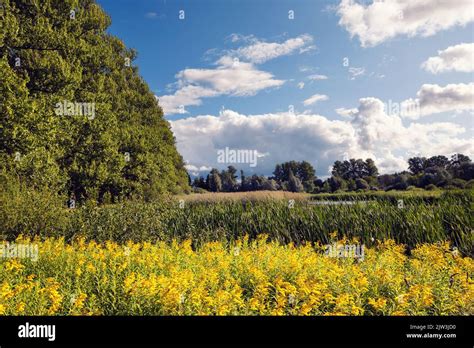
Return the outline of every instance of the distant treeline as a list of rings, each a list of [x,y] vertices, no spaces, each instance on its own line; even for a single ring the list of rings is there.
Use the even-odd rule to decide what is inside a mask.
[[[196,192],[204,190],[214,192],[230,192],[267,190],[274,191],[278,190],[315,193],[344,191],[385,190],[409,190],[415,188],[434,189],[438,187],[443,188],[469,188],[474,187],[474,165],[468,156],[461,154],[455,154],[450,159],[445,156],[439,155],[428,158],[422,157],[413,157],[408,160],[408,171],[391,174],[379,175],[378,169],[372,159],[353,159],[334,162],[330,178],[324,180],[317,178],[315,168],[307,161],[291,161],[276,165],[273,176],[254,175],[247,177],[242,169],[240,172],[240,181],[235,166],[228,166],[227,170],[212,169],[206,178],[197,176],[191,183]]]

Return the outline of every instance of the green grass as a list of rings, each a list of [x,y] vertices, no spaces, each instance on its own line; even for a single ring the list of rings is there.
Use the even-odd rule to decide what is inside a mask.
[[[72,210],[61,208],[63,203],[52,197],[29,197],[23,194],[1,199],[0,206],[0,237],[13,240],[18,234],[48,236],[64,236],[68,241],[79,235],[98,241],[114,240],[118,242],[133,241],[177,240],[191,239],[195,245],[212,240],[235,240],[246,234],[253,238],[262,233],[268,234],[272,239],[283,243],[294,242],[298,244],[306,241],[328,243],[331,233],[337,232],[338,238],[355,237],[370,247],[376,240],[392,239],[412,247],[420,243],[429,243],[447,240],[466,254],[472,255],[474,246],[472,213],[474,192],[465,190],[456,192],[449,191],[435,195],[396,193],[345,194],[317,197],[368,201],[350,205],[315,205],[307,200],[296,200],[292,203],[285,199],[273,200],[188,201],[181,209],[179,200],[175,197],[168,197],[154,203],[128,202],[121,204],[98,207],[91,204]],[[404,205],[401,210],[396,203],[403,196]],[[36,204],[30,204],[32,198]]]
[[[374,191],[352,192],[324,193],[316,194],[311,196],[311,199],[316,200],[340,200],[347,199],[351,200],[358,199],[389,199],[389,200],[409,198],[420,198],[424,199],[429,200],[437,199],[443,196],[444,193],[448,194],[449,191],[438,190],[434,190],[430,191],[421,189],[415,189],[417,190],[402,191],[398,191],[394,190],[390,191]],[[463,190],[453,190],[452,193],[458,193],[463,192]]]

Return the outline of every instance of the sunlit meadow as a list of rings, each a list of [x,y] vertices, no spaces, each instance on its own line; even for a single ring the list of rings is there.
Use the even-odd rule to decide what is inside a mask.
[[[447,243],[423,244],[412,250],[410,256],[406,255],[404,246],[388,240],[365,250],[364,259],[327,257],[321,244],[285,245],[268,241],[265,234],[253,241],[243,238],[233,243],[207,242],[195,249],[190,241],[168,243],[130,242],[124,244],[87,242],[80,238],[69,244],[62,239],[49,238],[43,241],[18,238],[17,243],[39,243],[39,261],[17,258],[0,260],[0,314],[7,315],[446,315],[451,314],[474,315],[474,261],[452,250]],[[341,240],[340,245],[355,241]]]

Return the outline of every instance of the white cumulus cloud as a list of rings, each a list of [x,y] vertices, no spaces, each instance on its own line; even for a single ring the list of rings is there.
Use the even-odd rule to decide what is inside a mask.
[[[176,74],[177,81],[170,85],[178,87],[174,93],[157,97],[166,115],[187,113],[186,106],[201,106],[203,98],[217,97],[222,95],[242,97],[247,96],[252,96],[263,90],[282,86],[285,82],[284,80],[276,79],[272,73],[258,69],[256,65],[281,56],[292,54],[296,52],[303,53],[314,48],[312,36],[305,34],[287,40],[281,43],[261,41],[253,36],[244,36],[237,34],[231,34],[228,39],[232,42],[243,42],[248,44],[234,50],[225,51],[215,62],[215,67],[204,69],[189,68],[181,71]],[[301,89],[305,86],[300,83],[297,87]],[[214,54],[216,50],[209,50]]]
[[[472,156],[472,147],[470,139],[466,138],[466,129],[456,123],[442,122],[424,124],[412,122],[405,126],[398,115],[388,115],[384,110],[384,103],[376,98],[361,98],[357,108],[351,109],[351,113],[345,120],[332,120],[317,114],[272,113],[255,115],[244,115],[231,110],[224,110],[218,115],[206,115],[191,117],[170,122],[177,141],[178,149],[185,159],[195,168],[206,167],[225,168],[228,164],[217,163],[217,151],[226,147],[233,149],[250,149],[267,155],[259,159],[255,168],[241,164],[235,165],[244,171],[270,175],[274,169],[275,164],[291,160],[307,160],[315,166],[319,176],[329,175],[331,166],[335,160],[341,159],[346,155],[352,158],[373,158],[382,173],[390,173],[407,169],[407,159],[417,153],[427,156],[438,154],[448,155],[457,152]]]
[[[285,81],[276,79],[271,73],[257,69],[253,64],[244,62],[236,62],[230,57],[222,57],[218,62],[218,67],[214,69],[186,69],[181,71],[176,75],[180,88],[173,94],[159,97],[159,102],[163,109],[166,115],[180,113],[187,106],[193,106],[202,104],[202,98],[214,97],[222,95],[239,96],[252,96],[262,90],[283,85]]]
[[[472,0],[378,0],[368,4],[366,1],[342,0],[337,8],[337,13],[340,17],[339,24],[347,30],[352,37],[358,37],[363,47],[368,47],[376,45],[400,35],[410,37],[419,36],[426,37],[455,26],[462,26],[474,20],[474,13]]]
[[[474,110],[474,83],[465,84],[462,83],[458,84],[449,84],[445,86],[441,86],[434,84],[426,84],[422,85],[415,98],[411,98],[401,103],[402,115],[403,117],[415,119],[420,117],[443,112],[460,112],[470,110]]]
[[[474,43],[463,43],[458,45],[450,46],[444,50],[438,51],[438,56],[431,57],[422,63],[422,68],[429,72],[435,74],[452,71],[465,72],[474,72]]]

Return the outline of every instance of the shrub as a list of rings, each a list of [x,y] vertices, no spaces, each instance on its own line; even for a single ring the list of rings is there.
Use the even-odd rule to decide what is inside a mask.
[[[0,178],[2,189],[0,192],[0,237],[9,240],[16,238],[20,234],[31,236],[35,235],[50,236],[61,236],[69,229],[69,216],[71,212],[66,209],[67,197],[56,193],[46,189],[32,189],[10,177],[2,176]]]

